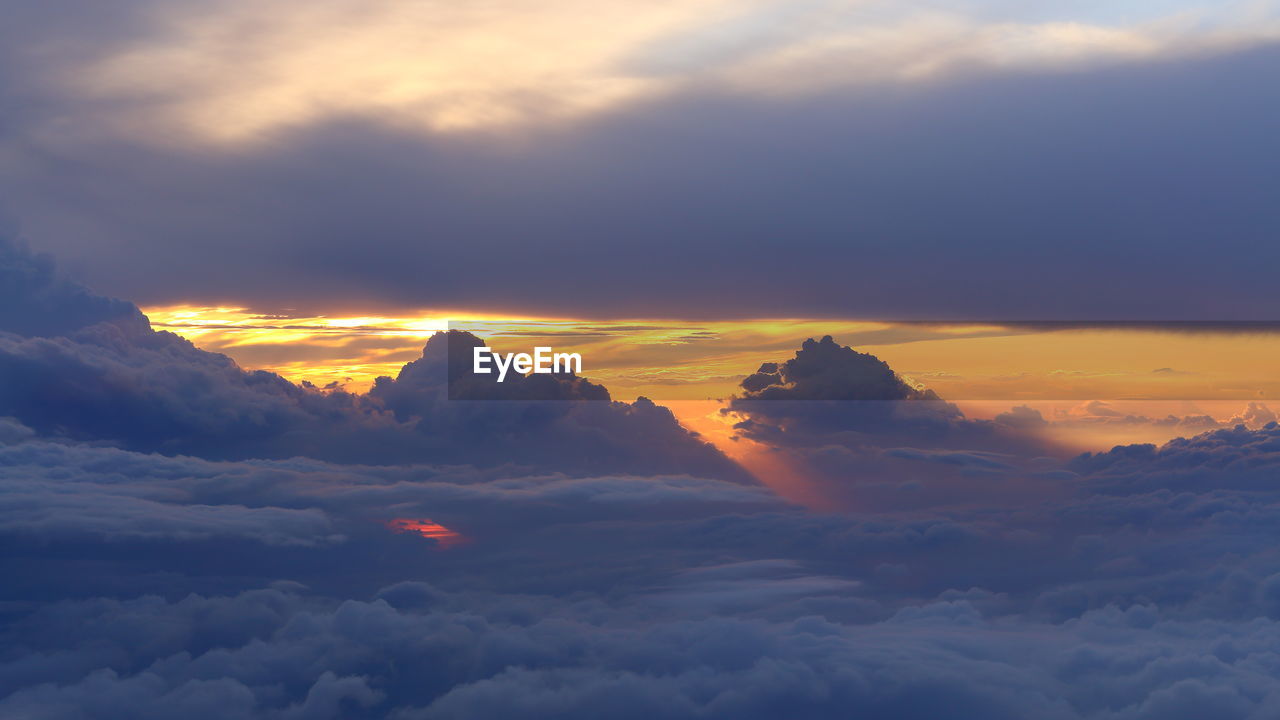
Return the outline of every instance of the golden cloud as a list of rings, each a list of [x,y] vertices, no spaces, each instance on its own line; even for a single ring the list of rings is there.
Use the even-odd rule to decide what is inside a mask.
[[[118,46],[89,68],[75,68],[73,83],[79,92],[114,100],[127,126],[157,137],[192,138],[211,143],[242,144],[284,129],[342,117],[366,118],[431,133],[520,127],[587,116],[688,87],[718,87],[725,91],[777,95],[860,83],[917,81],[968,68],[1068,67],[1091,63],[1152,57],[1280,37],[1274,12],[1266,8],[1189,11],[1126,28],[1067,21],[1032,23],[1003,21],[873,0],[831,0],[803,3],[768,0],[546,0],[542,2],[371,2],[367,0],[221,0],[213,3],[165,5],[153,19],[156,31]]]

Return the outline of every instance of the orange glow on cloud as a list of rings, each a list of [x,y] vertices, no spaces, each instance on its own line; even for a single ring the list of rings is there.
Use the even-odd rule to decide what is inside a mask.
[[[830,497],[811,479],[813,475],[800,465],[794,455],[780,453],[763,444],[737,435],[732,426],[743,418],[720,413],[721,403],[714,401],[678,401],[667,404],[682,426],[696,433],[744,468],[763,484],[785,500],[819,511],[834,509]]]
[[[610,388],[615,397],[701,400],[733,394],[740,379],[764,362],[788,359],[804,339],[830,334],[838,341],[881,358],[910,381],[930,387],[949,400],[1215,400],[1254,401],[1280,397],[1280,376],[1271,360],[1280,355],[1280,332],[1218,333],[1096,328],[1031,329],[995,324],[923,324],[855,320],[773,319],[724,320],[700,322],[663,319],[588,320],[557,318],[500,318],[481,314],[429,312],[391,316],[324,316],[256,313],[242,308],[185,306],[143,308],[157,329],[174,331],[208,350],[225,353],[247,368],[273,370],[291,379],[323,385],[336,381],[354,391],[366,389],[378,375],[395,375],[403,364],[418,357],[429,336],[450,326],[470,329],[498,350],[525,350],[537,343],[583,354],[585,376]]]
[[[426,518],[396,518],[385,522],[386,526],[394,532],[405,534],[413,534],[436,541],[437,545],[440,549],[446,549],[463,543],[468,540],[460,534]]]
[[[738,383],[763,362],[789,359],[804,339],[826,335],[884,360],[910,383],[927,386],[974,418],[991,418],[1017,405],[1035,406],[1053,426],[1045,429],[1071,446],[1090,449],[1130,442],[1160,442],[1199,431],[1185,425],[1119,422],[1100,417],[1081,417],[1075,407],[1097,399],[1119,404],[1115,411],[1154,419],[1203,415],[1226,422],[1250,403],[1280,398],[1280,373],[1272,360],[1280,355],[1280,332],[1088,327],[1034,328],[995,324],[933,324],[831,319],[761,319],[694,321],[662,319],[591,320],[559,318],[501,318],[480,313],[435,311],[389,315],[320,315],[253,312],[239,307],[180,306],[143,308],[156,328],[181,334],[204,349],[224,353],[246,368],[272,370],[291,380],[364,392],[378,376],[396,376],[404,364],[417,358],[430,335],[450,327],[472,330],[498,351],[527,351],[537,344],[582,354],[584,377],[606,386],[615,399],[628,401],[643,395],[663,404],[724,399],[738,392]],[[757,465],[771,461],[763,455],[749,457],[741,444],[721,448]],[[717,428],[700,427],[709,436]]]
[[[416,2],[208,0],[200,3],[150,4],[143,31],[62,70],[69,90],[98,99],[107,116],[90,118],[95,125],[117,128],[151,142],[177,141],[238,146],[335,118],[361,118],[428,134],[560,125],[695,88],[750,96],[779,97],[845,87],[920,82],[983,68],[994,73],[1011,69],[1088,67],[1101,62],[1125,62],[1267,42],[1276,36],[1276,19],[1266,13],[1243,12],[1233,4],[1123,21],[1083,9],[1061,18],[1035,20],[1014,12],[991,14],[878,0],[790,3],[779,0],[689,0],[635,3],[630,0],[544,0],[535,6],[514,2]]]

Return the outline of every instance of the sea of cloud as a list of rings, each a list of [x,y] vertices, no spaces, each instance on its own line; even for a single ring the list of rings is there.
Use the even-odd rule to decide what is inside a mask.
[[[557,378],[552,402],[534,401],[527,386],[515,398],[450,399],[440,377],[456,335],[433,339],[420,359],[364,396],[297,386],[269,373],[248,372],[173,335],[153,332],[131,304],[100,298],[60,278],[51,263],[6,242],[0,252],[0,551],[0,718],[835,718],[1270,718],[1280,711],[1280,555],[1272,542],[1280,523],[1280,426],[1224,428],[1157,447],[1139,445],[1064,459],[1010,423],[974,421],[932,394],[904,386],[880,361],[822,339],[749,378],[730,409],[742,419],[739,432],[806,468],[843,509],[823,512],[786,503],[651,402],[616,403],[578,378]],[[462,536],[449,544],[387,525],[394,518],[437,522]]]

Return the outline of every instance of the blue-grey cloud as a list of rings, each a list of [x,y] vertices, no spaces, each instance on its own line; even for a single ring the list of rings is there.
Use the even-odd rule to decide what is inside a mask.
[[[105,708],[135,716],[247,717],[588,717],[657,714],[675,717],[833,716],[854,713],[925,718],[944,712],[1000,717],[1143,718],[1190,716],[1258,717],[1269,713],[1278,691],[1268,668],[1280,626],[1280,569],[1268,547],[1280,506],[1270,478],[1280,466],[1275,427],[1222,431],[1154,449],[1140,447],[1079,459],[1075,478],[1041,478],[1044,492],[1065,491],[1050,503],[1018,501],[930,513],[812,514],[781,503],[759,488],[692,478],[523,476],[458,467],[334,465],[312,460],[212,462],[14,436],[0,450],[0,467],[19,489],[62,495],[67,514],[59,524],[30,524],[21,513],[0,513],[4,570],[26,572],[5,590],[5,656],[0,659],[0,711],[19,717],[96,717]],[[110,540],[67,532],[106,496],[147,499],[155,533]],[[431,515],[474,536],[471,543],[444,551],[369,522],[390,512]],[[312,514],[319,543],[277,543],[261,536],[254,520],[275,512]],[[227,513],[226,535],[210,546],[203,507]],[[128,513],[105,512],[112,522],[128,523]]]
[[[449,401],[447,335],[368,396],[321,392],[241,369],[172,335],[153,332],[130,304],[100,298],[60,278],[48,263],[0,242],[0,577],[0,716],[23,718],[233,718],[962,717],[1115,720],[1274,717],[1280,709],[1280,559],[1272,547],[1280,518],[1280,428],[1256,405],[1233,427],[1167,443],[1051,460],[1024,433],[1036,418],[1022,410],[986,424],[901,381],[880,361],[824,341],[752,376],[734,408],[748,417],[739,431],[799,460],[852,509],[811,513],[748,482],[653,403],[613,404],[598,385],[557,377],[547,389],[557,402],[527,406],[529,385],[495,402]],[[522,160],[355,125],[321,128],[244,156],[209,158],[82,139],[75,155],[32,130],[48,108],[6,109],[7,161],[39,189],[14,195],[37,245],[67,244],[84,263],[155,298],[213,297],[222,287],[192,281],[236,268],[245,293],[264,302],[361,297],[375,287],[385,302],[471,301],[621,311],[661,294],[674,310],[742,297],[741,312],[861,308],[864,312],[990,314],[1021,292],[1021,313],[1250,316],[1273,291],[1263,238],[1271,225],[1270,50],[1247,54],[1129,70],[929,88],[905,99],[815,97],[793,106],[679,98],[529,151]],[[453,547],[387,526],[393,518],[437,521],[468,540]],[[125,200],[153,199],[143,222]],[[371,176],[384,180],[375,192],[352,189]],[[973,238],[990,240],[988,257],[971,252]],[[1233,230],[1210,247],[1205,231]],[[1222,113],[1249,103],[1263,113]]]
[[[783,362],[768,362],[741,382],[741,390],[722,412],[738,419],[735,429],[744,437],[773,446],[773,452],[800,468],[799,474],[820,478],[818,493],[839,506],[894,507],[977,502],[1038,492],[1022,484],[1019,478],[1059,471],[1063,451],[1035,434],[1027,412],[1015,413],[1020,423],[1001,415],[993,421],[967,419],[958,408],[927,388],[909,386],[886,362],[838,343],[830,336],[805,341],[794,357]]]
[[[1271,81],[1278,50],[1263,48],[1063,73],[1015,73],[933,83],[894,91],[872,88],[763,99],[709,91],[677,93],[552,132],[531,131],[517,138],[404,132],[347,116],[277,133],[248,150],[210,151],[134,142],[104,130],[54,132],[56,118],[80,117],[87,109],[75,98],[48,97],[13,80],[19,98],[6,106],[5,208],[33,244],[57,253],[96,287],[146,303],[227,301],[264,307],[452,307],[572,315],[842,315],[949,319],[1274,320],[1272,266],[1276,153],[1270,121],[1280,99]]]
[[[0,270],[21,281],[7,285],[10,327],[0,326],[0,416],[11,416],[37,432],[78,440],[111,442],[130,449],[221,458],[305,456],[360,463],[437,462],[555,464],[557,470],[693,473],[746,480],[746,475],[718,451],[681,427],[669,411],[643,399],[631,403],[611,402],[607,390],[575,377],[543,375],[506,383],[449,383],[450,347],[457,356],[481,341],[463,332],[433,335],[420,359],[407,365],[396,379],[382,378],[369,395],[317,391],[263,371],[246,372],[225,356],[204,351],[172,333],[153,331],[133,304],[101,298],[56,276],[50,264],[0,239]],[[31,332],[18,322],[39,326]],[[464,389],[451,398],[450,387]]]

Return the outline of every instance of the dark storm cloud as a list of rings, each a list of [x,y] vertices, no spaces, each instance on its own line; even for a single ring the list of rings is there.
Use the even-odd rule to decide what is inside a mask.
[[[34,245],[55,250],[95,286],[146,303],[223,300],[265,307],[445,306],[576,315],[842,315],[950,319],[1273,320],[1276,206],[1280,159],[1271,136],[1280,98],[1272,73],[1280,51],[1272,48],[1067,73],[1011,75],[767,100],[702,93],[671,96],[554,131],[531,129],[515,138],[480,133],[428,136],[347,120],[284,131],[257,145],[231,150],[159,148],[120,139],[105,128],[51,133],[50,117],[78,117],[83,101],[41,96],[9,109],[5,206]]]

